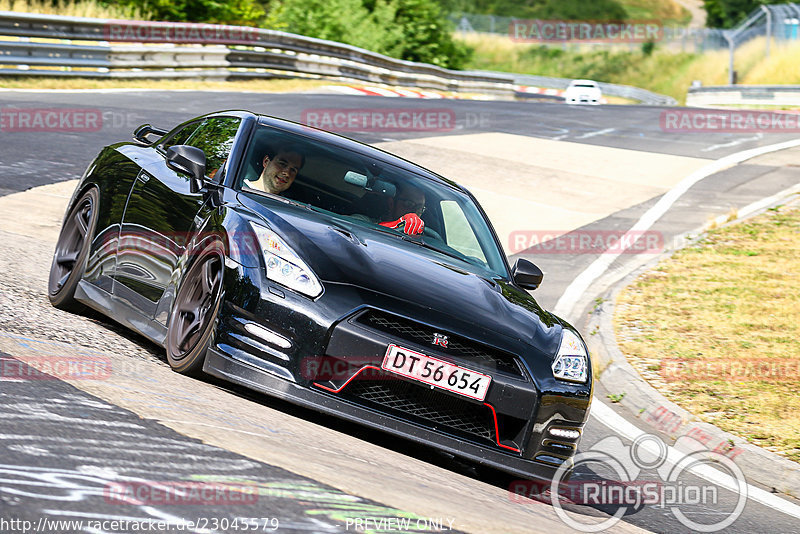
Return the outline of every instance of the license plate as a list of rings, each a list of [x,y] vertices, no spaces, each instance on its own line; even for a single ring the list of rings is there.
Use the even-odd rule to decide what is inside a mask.
[[[381,366],[382,369],[420,382],[478,400],[484,401],[491,380],[490,376],[408,349],[390,343],[387,350],[386,355]]]

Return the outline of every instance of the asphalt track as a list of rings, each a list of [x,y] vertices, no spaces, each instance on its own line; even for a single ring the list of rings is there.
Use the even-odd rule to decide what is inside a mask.
[[[53,246],[21,218],[19,228],[5,226],[1,234],[3,267],[21,280],[22,295],[3,285],[0,342],[6,360],[20,361],[38,354],[78,354],[90,358],[105,354],[103,345],[114,339],[116,373],[112,380],[82,385],[54,380],[0,381],[0,518],[26,520],[38,527],[40,519],[145,518],[165,521],[177,529],[181,520],[217,520],[217,525],[199,525],[215,531],[243,531],[230,522],[239,517],[267,532],[277,519],[280,532],[334,532],[391,529],[389,524],[355,524],[355,520],[412,517],[419,530],[486,532],[572,531],[545,502],[517,498],[507,491],[513,480],[500,474],[483,472],[422,448],[216,382],[197,382],[170,372],[159,349],[98,317],[66,317],[31,306],[26,299],[44,299],[43,278]],[[103,129],[92,132],[0,132],[0,195],[77,178],[102,144],[127,139],[135,126],[145,122],[167,126],[208,111],[238,108],[300,120],[304,110],[322,108],[447,108],[456,115],[456,129],[440,132],[348,133],[361,141],[407,147],[423,160],[432,156],[423,149],[426,139],[489,134],[501,134],[640,152],[646,165],[649,154],[712,160],[743,150],[792,139],[784,134],[677,134],[661,131],[659,108],[608,106],[592,108],[537,103],[399,100],[320,95],[148,92],[64,93],[2,92],[2,108],[91,108],[103,111]],[[713,175],[688,191],[653,227],[668,242],[716,217],[799,183],[791,158],[764,156]],[[109,502],[107,488],[110,481],[129,483],[220,480],[220,476],[256,490],[257,503],[206,506],[127,504]],[[535,295],[541,303],[551,308],[570,282],[598,257],[593,254],[550,253],[530,250],[520,252],[544,268],[545,282]],[[750,500],[727,532],[800,532],[800,520]],[[667,508],[645,505],[631,509],[611,531],[692,532]],[[626,230],[659,199],[659,194],[581,226],[580,231]],[[683,505],[685,516],[700,523],[712,523],[734,510],[740,495],[720,488],[716,505]],[[582,442],[582,452],[610,445],[618,453],[632,443],[591,418]],[[604,521],[613,509],[573,505],[570,516],[582,521]],[[604,475],[597,466],[579,465],[576,479],[593,480]],[[634,257],[620,256],[609,270],[623,272]],[[655,470],[643,469],[637,480],[659,480]],[[708,483],[688,474],[685,485]],[[508,155],[508,172],[524,184],[527,177],[515,175]],[[541,154],[519,154],[535,164]],[[553,183],[551,187],[569,191],[568,183]],[[75,531],[115,531],[84,527]],[[572,319],[580,326],[581,311]],[[600,387],[595,396],[606,399]]]

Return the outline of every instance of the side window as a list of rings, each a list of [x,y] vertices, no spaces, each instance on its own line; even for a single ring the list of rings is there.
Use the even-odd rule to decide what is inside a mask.
[[[445,228],[446,244],[464,255],[477,258],[486,263],[486,258],[474,233],[470,226],[466,216],[457,202],[450,200],[445,200],[441,202],[441,210]]]
[[[206,156],[206,174],[213,178],[218,170],[223,166],[231,150],[241,119],[233,117],[215,117],[204,120],[200,125],[184,143],[202,149]]]
[[[194,122],[184,126],[171,136],[167,136],[167,140],[159,144],[160,148],[165,151],[171,146],[184,144],[195,131],[200,123],[198,122]]]

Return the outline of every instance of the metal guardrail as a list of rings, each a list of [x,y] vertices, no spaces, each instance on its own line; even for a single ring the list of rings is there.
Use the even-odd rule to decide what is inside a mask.
[[[555,88],[565,87],[572,80],[480,71],[455,71],[432,65],[395,59],[349,45],[272,30],[201,24],[128,21],[54,16],[0,11],[0,75],[57,76],[108,78],[210,78],[218,79],[296,77],[377,83],[456,92],[485,93],[512,98],[518,85],[542,85]],[[604,93],[659,105],[675,103],[671,98],[632,87],[602,84]],[[180,43],[166,42],[169,33],[182,36]],[[203,39],[203,31],[213,35],[211,39]],[[193,33],[201,38],[185,38]]]
[[[800,85],[729,85],[725,86],[691,87],[687,95],[686,105],[693,107],[734,105],[753,106],[765,105],[774,106],[800,106]]]

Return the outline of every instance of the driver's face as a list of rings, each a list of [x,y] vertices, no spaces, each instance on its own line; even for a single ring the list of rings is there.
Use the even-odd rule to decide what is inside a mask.
[[[397,219],[408,213],[416,213],[419,217],[424,213],[426,200],[423,192],[417,188],[410,188],[401,189],[395,198],[392,215],[392,219]]]
[[[288,189],[292,184],[302,165],[302,158],[300,154],[291,152],[289,153],[280,153],[271,159],[266,155],[263,160],[264,168],[261,175],[267,191],[274,194],[279,194]]]

